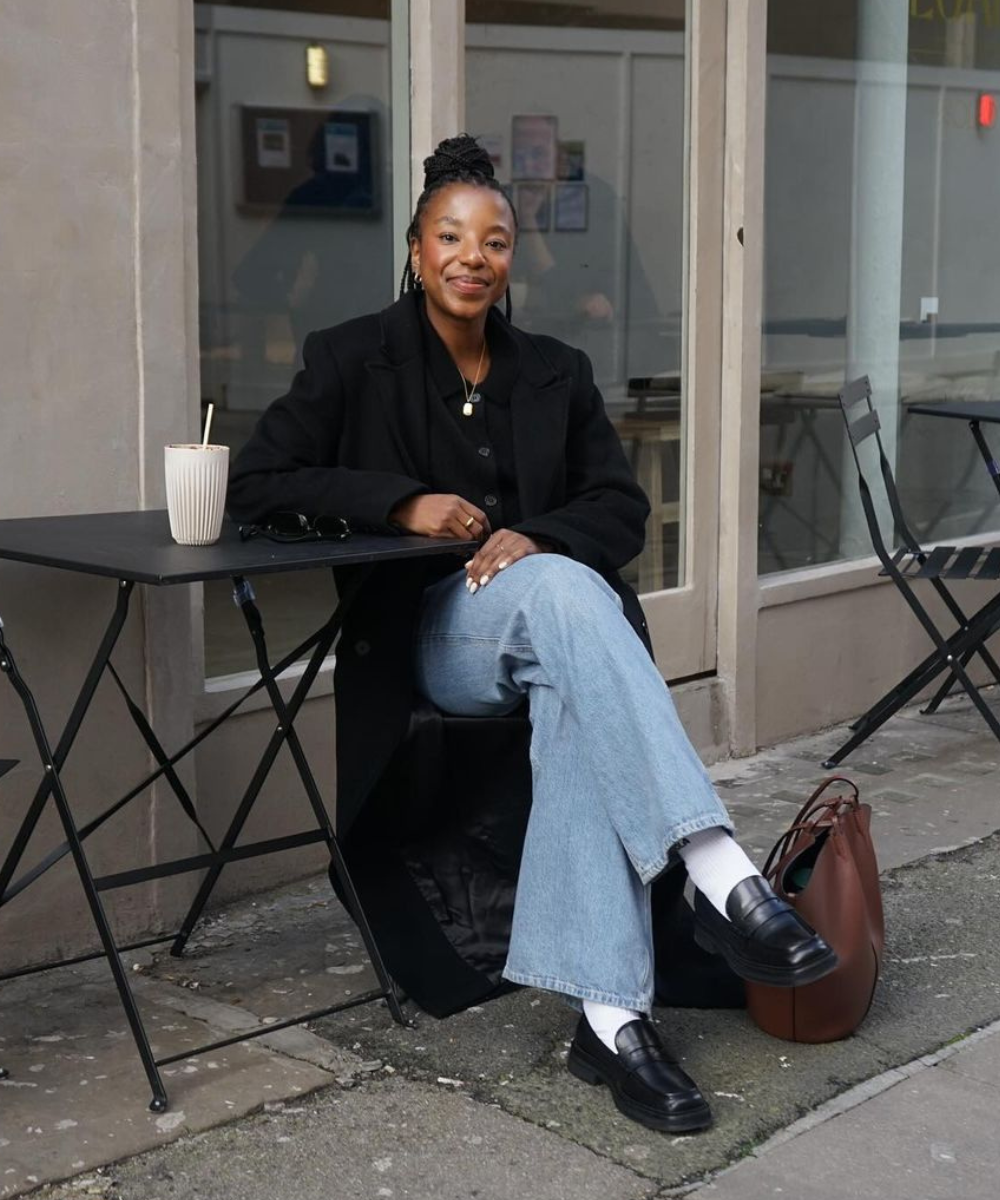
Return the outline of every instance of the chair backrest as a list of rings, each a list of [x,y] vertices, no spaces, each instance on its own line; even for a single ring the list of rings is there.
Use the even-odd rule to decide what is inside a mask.
[[[892,516],[895,536],[906,549],[913,553],[921,553],[921,547],[905,520],[890,462],[886,456],[880,432],[880,418],[872,403],[872,392],[869,377],[863,376],[847,383],[837,394],[857,470],[863,510],[875,552],[885,566],[891,563],[892,555],[883,538],[870,485],[857,447],[873,436],[877,444],[880,473]]]

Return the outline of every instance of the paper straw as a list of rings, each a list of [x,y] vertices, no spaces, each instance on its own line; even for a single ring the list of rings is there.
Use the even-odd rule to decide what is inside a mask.
[[[214,403],[210,402],[208,406],[202,442],[202,448],[207,446],[214,410]]]

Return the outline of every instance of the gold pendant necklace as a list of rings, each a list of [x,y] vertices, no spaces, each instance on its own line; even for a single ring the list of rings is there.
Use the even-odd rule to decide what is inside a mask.
[[[475,378],[471,390],[466,385],[464,374],[460,371],[465,401],[462,407],[462,413],[465,418],[473,415],[475,405],[481,401],[481,395],[477,390],[486,347],[485,335]]]

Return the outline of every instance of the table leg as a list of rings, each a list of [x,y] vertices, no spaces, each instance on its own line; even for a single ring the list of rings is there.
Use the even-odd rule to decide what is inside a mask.
[[[53,756],[53,762],[57,771],[62,769],[127,617],[130,598],[134,584],[130,581],[120,581],[114,611],[85,679]],[[9,898],[8,887],[33,833],[52,789],[52,779],[46,776],[40,785],[0,870],[0,908]]]
[[[340,629],[342,617],[350,597],[343,597],[330,619],[320,632],[305,672],[299,680],[289,704],[281,715],[234,816],[219,846],[220,851],[231,851],[239,837],[282,745],[287,739],[288,731]],[[218,863],[209,869],[171,947],[171,955],[180,956],[218,880],[224,864]],[[253,594],[248,583],[238,577],[234,582],[234,595],[246,617],[244,602],[252,602]],[[268,664],[261,671],[263,685],[273,701],[272,687],[277,688],[273,667]]]
[[[167,1108],[167,1097],[142,1020],[103,905],[100,898],[61,780],[57,755],[53,753],[33,696],[20,674],[0,628],[0,670],[7,674],[23,705],[45,774],[45,780],[40,792],[44,800],[52,796],[96,927],[127,1019],[152,1091],[151,1110],[159,1113]],[[80,713],[75,712],[59,744],[64,760],[89,701],[89,694]],[[117,636],[117,630],[109,641],[107,635],[101,646],[107,653],[93,682],[94,688]],[[127,596],[118,609],[127,608]],[[81,697],[88,692],[85,684]]]
[[[193,751],[217,729],[228,720],[250,696],[265,687],[263,681],[259,681],[224,709],[222,713],[205,726],[177,751],[170,755],[154,770],[106,809],[78,829],[81,840],[85,840],[117,813]],[[9,884],[0,901],[0,907],[28,887],[70,852],[69,844],[65,841],[54,848],[14,882]],[[313,634],[282,659],[274,668],[274,674],[278,676],[314,647],[322,634],[322,630]]]
[[[344,859],[328,813],[294,726],[294,717],[287,709],[269,660],[263,623],[252,594],[242,579],[236,579],[234,588],[252,636],[260,672],[279,721],[284,724],[287,742],[317,821],[324,834],[335,872],[343,888],[350,914],[358,927],[393,1017],[400,1024],[406,1023],[395,993],[394,985],[387,971]],[[352,598],[363,581],[363,577],[356,579],[352,592]]]
[[[262,619],[250,584],[243,577],[234,577],[234,598],[239,606],[253,641],[260,675],[278,720],[278,724],[220,846],[222,852],[231,851],[238,839],[282,743],[287,744],[320,830],[327,845],[335,872],[343,888],[350,914],[358,927],[393,1019],[404,1025],[406,1021],[341,851],[328,813],[294,725],[299,710],[341,627],[342,617],[369,572],[358,571],[348,592],[342,593],[337,609],[325,627],[289,702],[285,702],[268,655]],[[171,947],[171,953],[177,957],[181,954],[220,876],[224,863],[220,862],[209,869]]]
[[[193,801],[175,769],[173,760],[168,756],[145,715],[129,693],[113,664],[109,663],[109,671],[120,692],[132,720],[156,761],[185,814],[195,826],[210,849],[215,850],[214,843],[199,818]]]
[[[1000,493],[1000,465],[994,457],[984,435],[981,430],[979,420],[974,420],[969,422],[971,431],[997,492]]]

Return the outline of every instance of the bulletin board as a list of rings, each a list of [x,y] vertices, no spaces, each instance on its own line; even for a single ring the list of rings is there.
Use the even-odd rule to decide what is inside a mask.
[[[242,184],[238,206],[240,211],[347,217],[370,217],[379,215],[377,156],[377,113],[355,111],[239,106],[238,113],[242,154]]]

